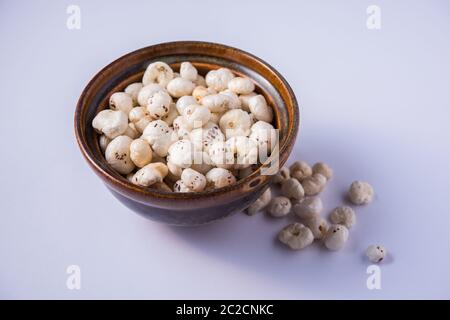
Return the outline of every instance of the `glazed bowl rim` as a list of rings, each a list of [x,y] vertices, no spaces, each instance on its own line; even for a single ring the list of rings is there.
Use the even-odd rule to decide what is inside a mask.
[[[154,47],[194,45],[210,45],[229,50],[233,50],[254,60],[255,60],[276,75],[288,92],[288,96],[293,106],[293,117],[289,120],[294,122],[293,126],[287,133],[283,144],[279,146],[279,159],[281,159],[283,154],[289,150],[289,145],[295,142],[299,126],[299,110],[296,97],[292,89],[284,77],[274,68],[270,64],[258,57],[241,49],[218,43],[199,41],[172,41],[155,44],[138,49],[121,56],[108,64],[95,74],[84,88],[77,102],[74,119],[75,134],[78,145],[84,157],[95,171],[110,183],[126,189],[130,192],[138,194],[145,197],[156,198],[167,198],[168,196],[175,200],[178,199],[194,199],[212,197],[238,189],[253,180],[260,171],[263,164],[258,167],[252,174],[245,178],[239,180],[234,184],[224,187],[216,189],[198,192],[186,193],[178,193],[146,188],[132,184],[126,178],[120,179],[112,175],[105,171],[97,160],[90,155],[90,149],[82,135],[83,130],[82,115],[83,109],[88,107],[85,104],[85,99],[88,91],[103,73],[110,68],[114,67],[119,62],[126,60],[131,56],[135,55]],[[261,75],[263,78],[267,78]]]

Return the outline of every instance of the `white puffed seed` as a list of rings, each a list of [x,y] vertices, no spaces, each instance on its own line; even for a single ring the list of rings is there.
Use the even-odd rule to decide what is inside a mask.
[[[371,262],[378,263],[382,261],[385,257],[387,252],[383,245],[371,245],[367,248],[366,253],[366,255]]]
[[[102,151],[104,153],[108,144],[110,143],[111,139],[107,137],[103,134],[99,137],[99,144],[100,148]]]
[[[176,181],[173,187],[174,192],[179,193],[190,192],[194,192],[181,180],[177,180],[179,181]]]
[[[189,106],[185,108],[182,115],[184,116],[189,127],[194,128],[199,128],[207,124],[209,121],[211,114],[210,110],[206,107],[201,105],[195,104]]]
[[[212,143],[209,148],[208,151],[211,161],[214,165],[220,168],[224,168],[229,169],[234,165],[234,154],[231,149],[229,145],[224,141],[217,140]]]
[[[267,211],[271,216],[276,217],[283,217],[287,215],[290,212],[291,208],[291,201],[286,197],[282,196],[278,196],[274,198],[273,198],[269,204],[267,210]]]
[[[195,192],[199,192],[204,190],[206,186],[206,177],[202,174],[190,168],[185,168],[187,169],[184,169],[181,175],[181,179],[186,186],[190,189]]]
[[[323,239],[325,245],[329,250],[336,251],[342,249],[346,242],[347,242],[349,233],[347,228],[345,226],[341,225],[333,225],[329,227],[329,228]]]
[[[294,250],[300,250],[312,244],[314,239],[314,237],[310,229],[300,223],[293,223],[282,229],[278,235],[279,241],[286,245],[290,248]]]
[[[319,163],[315,163],[312,168],[313,173],[317,173],[321,174],[327,178],[327,180],[331,179],[333,172],[331,168],[326,164],[322,162],[317,162]]]
[[[228,147],[232,152],[235,159],[234,164],[234,169],[241,169],[249,167],[252,165],[257,164],[258,154],[258,148],[255,142],[247,137],[243,136],[236,136],[227,140],[226,143]]]
[[[270,187],[269,186],[262,194],[259,198],[248,207],[246,213],[251,216],[259,212],[269,204],[271,200],[272,195]]]
[[[180,75],[181,77],[191,81],[194,82],[197,80],[198,72],[196,68],[189,62],[182,62],[180,66]]]
[[[184,116],[179,116],[174,119],[173,124],[173,128],[178,138],[182,139],[186,139],[189,138],[190,131],[192,130]]]
[[[221,118],[219,122],[219,125],[223,133],[225,133],[226,139],[236,136],[249,136],[250,132],[251,125],[251,121],[248,113],[240,109],[234,109],[226,112]]]
[[[166,156],[170,146],[178,139],[175,133],[171,127],[169,127],[167,123],[161,120],[156,120],[149,123],[143,132],[142,137],[144,139],[151,145],[153,151],[157,154],[162,157]]]
[[[215,141],[219,141],[223,142],[225,139],[225,137],[216,123],[208,122],[204,127],[200,128],[193,129],[189,134],[189,138],[192,142],[197,150],[208,152],[209,148]]]
[[[173,71],[169,65],[163,62],[159,61],[150,64],[147,68],[143,76],[142,82],[145,86],[151,83],[156,83],[164,87],[169,83],[169,81],[173,79],[174,75]]]
[[[293,208],[292,209],[295,214],[300,218],[303,219],[310,219],[320,215],[323,209],[323,204],[320,198],[318,197],[309,197],[301,200],[293,204]]]
[[[272,182],[276,184],[280,184],[284,181],[290,178],[290,173],[288,168],[286,167],[282,167],[272,179]]]
[[[131,172],[135,167],[134,163],[131,161],[130,154],[130,147],[132,140],[129,136],[122,135],[113,139],[108,145],[105,151],[105,157],[108,164],[114,169],[120,173],[125,175]]]
[[[194,147],[191,141],[187,140],[179,140],[171,145],[168,151],[167,158],[168,162],[170,162],[182,168],[186,168],[190,167],[193,161],[194,153]]]
[[[174,120],[179,116],[178,112],[176,108],[176,104],[172,102],[169,107],[169,112],[160,119],[164,121],[170,126],[173,125]]]
[[[134,175],[132,179],[132,183],[140,186],[147,187],[152,185],[158,182],[162,182],[166,176],[168,172],[167,166],[162,163],[158,162],[156,163],[151,163],[138,170]]]
[[[173,97],[177,98],[188,95],[191,95],[195,87],[195,85],[192,81],[179,77],[181,78],[176,78],[171,80],[167,85],[167,90],[170,94]]]
[[[183,96],[178,99],[176,103],[176,107],[179,114],[182,115],[184,111],[188,106],[197,104],[197,102],[195,98],[193,96],[187,95],[188,96]]]
[[[112,94],[109,100],[109,105],[111,110],[119,110],[123,111],[127,115],[133,107],[133,101],[132,97],[128,94],[124,92],[117,92]]]
[[[151,148],[149,144],[146,140],[142,139],[136,139],[134,140],[133,140],[130,146],[130,157],[133,162],[137,167],[141,168],[148,164],[152,161],[152,157],[153,153]]]
[[[249,100],[257,94],[253,92],[245,95],[239,95],[239,99],[241,102],[241,106],[244,111],[250,112],[249,105]]]
[[[170,95],[165,91],[161,90],[161,91],[154,92],[153,94],[149,96],[147,104],[147,110],[152,118],[156,119],[160,119],[161,118],[169,113],[171,102],[172,104],[172,99]]]
[[[258,121],[251,126],[249,138],[253,140],[257,143],[258,147],[258,151],[260,155],[265,154],[267,155],[271,153],[272,149],[274,148],[277,141],[277,133],[273,126],[266,122],[262,121]]]
[[[201,103],[202,99],[207,96],[209,95],[213,95],[217,93],[214,89],[200,85],[196,86],[198,87],[195,87],[192,93],[192,95],[195,99],[197,103]]]
[[[137,99],[139,105],[143,107],[147,107],[149,97],[155,93],[162,90],[166,90],[160,85],[155,83],[151,83],[145,86],[139,91]]]
[[[311,176],[312,174],[312,169],[306,162],[302,161],[295,161],[290,167],[290,175],[294,178],[295,178],[301,182],[302,181],[306,178]]]
[[[220,94],[212,94],[204,96],[200,101],[202,105],[206,106],[212,112],[218,113],[222,113],[228,110],[229,108],[230,101],[230,97],[226,95],[222,94],[218,93]]]
[[[136,82],[129,85],[125,88],[124,92],[130,95],[132,99],[133,103],[133,106],[137,105],[138,103],[137,99],[139,91],[143,88],[143,84],[139,82]]]
[[[313,174],[313,175],[304,179],[303,179],[301,183],[304,189],[306,195],[311,196],[319,194],[324,188],[326,184],[327,180],[323,175],[319,174]]]
[[[215,189],[224,187],[235,183],[236,179],[232,172],[226,169],[222,168],[213,168],[206,174],[207,184],[208,188],[213,188]]]
[[[255,87],[254,83],[249,78],[239,77],[235,77],[228,82],[228,89],[237,94],[249,94],[254,91]]]
[[[311,230],[313,234],[315,239],[323,239],[327,232],[329,227],[328,222],[322,217],[317,215],[313,217],[308,219],[303,219],[302,222]]]
[[[269,123],[272,122],[273,118],[273,113],[272,108],[268,106],[265,98],[261,95],[257,95],[255,96],[250,98],[248,103],[250,111],[255,117],[258,120],[264,121]]]
[[[129,123],[127,129],[124,134],[124,135],[128,136],[132,139],[136,139],[139,135],[139,133],[136,128],[134,123]]]
[[[92,125],[97,132],[102,133],[109,138],[113,139],[123,134],[127,130],[128,126],[128,119],[127,115],[123,112],[119,110],[120,111],[108,110],[102,110],[95,116],[93,120]]]
[[[226,104],[228,109],[234,109],[241,108],[241,102],[237,94],[229,90],[225,90],[225,91],[220,92],[220,95],[225,96],[225,101]]]
[[[196,80],[194,82],[196,86],[201,86],[206,87],[207,85],[204,77],[198,74]]]
[[[228,88],[228,82],[235,77],[234,76],[233,74],[229,69],[225,68],[221,68],[216,70],[212,70],[208,72],[205,78],[207,85],[217,91],[222,91]]]
[[[289,178],[282,182],[281,187],[281,191],[282,195],[291,199],[294,199],[299,200],[303,198],[305,194],[304,190],[302,186],[299,181],[293,178]]]
[[[351,207],[345,206],[339,206],[341,207],[337,207],[331,212],[330,217],[330,221],[335,224],[340,224],[344,225],[349,229],[355,225],[356,221],[356,216],[354,211]]]
[[[348,196],[351,202],[358,205],[362,205],[370,203],[373,199],[374,191],[372,187],[369,183],[361,181],[354,181],[351,185],[348,192]]]

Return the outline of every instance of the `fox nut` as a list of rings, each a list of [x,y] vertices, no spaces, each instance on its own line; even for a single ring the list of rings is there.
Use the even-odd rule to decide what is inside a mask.
[[[132,97],[128,94],[124,92],[117,92],[112,94],[109,100],[109,105],[111,110],[120,110],[127,114],[130,112],[133,107],[133,101]]]
[[[108,144],[110,143],[111,139],[107,137],[103,134],[99,137],[99,144],[100,148],[102,151],[104,153]]]
[[[153,151],[158,155],[162,157],[166,156],[169,149],[173,142],[177,140],[176,134],[174,133],[172,128],[165,122],[161,120],[155,120],[148,124],[143,132],[142,137],[144,139],[151,145]]]
[[[286,245],[290,248],[294,250],[300,250],[312,244],[314,239],[314,236],[309,228],[300,223],[294,223],[287,226],[279,232],[278,237],[279,241]]]
[[[314,164],[312,168],[313,173],[317,173],[321,174],[327,178],[328,181],[331,177],[332,177],[333,173],[332,169],[326,164],[322,162],[318,162]]]
[[[209,171],[208,171],[206,175],[207,183],[208,186],[216,189],[224,187],[235,183],[236,179],[232,173],[232,172],[226,169],[222,168],[214,168]]]
[[[304,189],[306,195],[311,196],[316,195],[321,192],[324,188],[326,184],[327,180],[323,175],[319,174],[313,174],[313,175],[304,179],[303,179],[301,183]]]
[[[96,131],[103,134],[110,139],[113,139],[123,134],[127,130],[128,126],[128,119],[126,114],[122,111],[106,110],[102,110],[97,114],[93,120],[92,125]]]
[[[180,75],[181,77],[193,82],[194,82],[197,80],[198,72],[196,68],[189,62],[182,62],[180,68]]]
[[[176,106],[177,110],[180,115],[183,115],[184,111],[188,106],[197,104],[197,103],[196,99],[192,96],[188,95],[180,97],[177,101],[176,104]]]
[[[337,207],[331,212],[330,217],[330,221],[335,224],[339,224],[344,225],[349,229],[356,223],[356,218],[354,210],[350,207],[346,206],[339,206],[341,207]]]
[[[258,146],[259,154],[269,154],[275,146],[277,142],[277,133],[273,126],[269,123],[262,121],[258,121],[251,126],[251,132],[249,137],[256,142]]]
[[[139,92],[137,98],[138,104],[143,107],[147,107],[148,101],[149,98],[156,92],[163,90],[166,90],[160,85],[155,83],[151,83],[149,84],[144,86]]]
[[[135,82],[127,86],[124,91],[125,93],[129,94],[132,99],[133,102],[133,106],[138,104],[137,99],[140,90],[142,89],[143,85],[143,84],[139,82]]]
[[[303,199],[293,204],[293,211],[299,218],[304,219],[310,219],[316,216],[319,216],[323,209],[323,204],[320,198],[318,197],[310,197]]]
[[[224,133],[227,139],[236,136],[247,136],[250,134],[251,122],[250,117],[248,113],[240,109],[235,109],[227,111],[219,120],[219,125],[221,129]]]
[[[369,183],[361,181],[354,181],[351,185],[348,192],[348,196],[351,202],[358,205],[362,205],[370,203],[373,199],[374,191],[372,187]]]
[[[187,192],[194,192],[180,179],[174,183],[173,188],[174,192],[180,193]]]
[[[302,161],[295,161],[290,167],[290,173],[293,178],[295,178],[300,181],[312,175],[313,171],[312,169],[306,162]]]
[[[120,173],[125,175],[131,172],[135,167],[135,166],[130,157],[130,145],[133,140],[129,136],[122,135],[115,138],[110,142],[106,148],[105,153],[105,158],[108,164],[114,169]]]
[[[211,145],[216,141],[220,141],[224,142],[225,138],[218,125],[209,121],[204,127],[200,128],[193,129],[189,134],[189,138],[194,144],[196,150],[208,152]]]
[[[220,168],[231,168],[234,164],[234,154],[229,145],[224,141],[216,140],[209,146],[208,151],[211,161],[214,165]]]
[[[161,91],[154,92],[153,94],[149,96],[147,103],[147,110],[152,118],[156,119],[160,119],[161,118],[169,113],[170,106],[172,102],[172,99],[169,94],[165,91],[161,90]]]
[[[273,112],[271,107],[267,105],[267,103],[263,95],[257,95],[255,96],[250,98],[248,104],[250,112],[254,115],[256,119],[270,123],[273,119]]]
[[[152,83],[156,83],[164,87],[169,83],[169,81],[173,79],[174,73],[170,66],[163,62],[159,61],[150,64],[147,68],[143,76],[142,82],[145,86]]]
[[[255,87],[254,83],[249,78],[241,77],[235,77],[228,82],[228,89],[237,94],[249,94],[254,91]]]
[[[206,186],[206,177],[202,174],[190,168],[187,168],[183,170],[181,175],[181,179],[186,186],[190,189],[195,192],[199,192],[204,190]]]
[[[287,167],[283,167],[277,172],[279,173],[275,174],[272,180],[272,182],[276,184],[280,184],[284,181],[290,178],[290,173],[288,168]]]
[[[293,178],[289,178],[289,179],[284,180],[281,185],[281,191],[282,195],[288,198],[298,200],[303,198],[305,194],[304,190],[302,186],[299,181]]]
[[[190,95],[193,91],[195,87],[195,84],[191,81],[181,77],[173,79],[167,84],[167,91],[169,92],[172,97],[179,98],[183,96]]]
[[[207,85],[217,91],[222,91],[228,88],[228,84],[230,80],[234,78],[233,74],[229,69],[225,68],[221,68],[216,70],[212,70],[208,72],[205,78]]]
[[[147,187],[159,182],[162,182],[166,176],[168,172],[167,166],[162,163],[158,162],[156,163],[151,163],[146,165],[137,171],[134,175],[132,179],[132,183],[140,186]]]
[[[264,191],[260,197],[247,208],[247,214],[251,216],[257,213],[267,206],[270,202],[272,196],[270,187]]]
[[[329,228],[323,239],[325,245],[329,250],[336,251],[342,249],[346,242],[347,242],[349,234],[348,230],[345,226],[337,224],[329,227]]]
[[[323,239],[327,232],[329,227],[328,223],[323,217],[316,215],[311,218],[307,219],[303,219],[302,222],[310,229],[313,234],[315,239]]]
[[[191,141],[187,140],[178,140],[170,146],[167,156],[167,160],[173,164],[178,166],[182,168],[186,168],[190,167],[193,161],[194,146]]]
[[[267,210],[270,215],[274,217],[283,217],[287,215],[290,211],[291,207],[291,201],[286,197],[282,196],[278,196],[274,198],[273,198],[269,204]]]
[[[214,89],[200,85],[195,87],[192,93],[192,95],[195,99],[197,103],[201,103],[203,98],[209,95],[210,95],[216,94],[216,91]]]
[[[201,105],[195,104],[193,104],[184,109],[182,114],[185,118],[188,125],[192,128],[199,128],[207,124],[210,118],[211,114],[210,110],[206,107]]]
[[[151,148],[149,144],[146,140],[142,139],[136,139],[131,142],[130,147],[130,157],[133,162],[137,167],[141,168],[150,163],[151,162],[153,153]]]
[[[385,258],[386,254],[387,253],[385,248],[383,246],[379,245],[370,245],[367,249],[366,251],[366,255],[370,261],[376,263],[380,262]]]

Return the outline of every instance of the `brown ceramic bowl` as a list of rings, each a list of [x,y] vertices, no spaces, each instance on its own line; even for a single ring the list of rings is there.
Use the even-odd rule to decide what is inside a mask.
[[[130,183],[107,164],[98,144],[98,135],[91,126],[94,116],[108,105],[109,98],[112,93],[123,90],[130,83],[140,81],[148,64],[159,60],[168,63],[176,71],[182,61],[190,61],[196,66],[200,74],[205,75],[207,71],[221,67],[227,67],[238,75],[244,75],[256,81],[257,91],[265,96],[275,113],[274,126],[279,129],[279,166],[284,165],[294,145],[299,125],[299,114],[297,102],[294,93],[284,78],[271,66],[253,55],[238,49],[219,44],[194,41],[182,41],[158,44],[137,50],[119,58],[98,72],[88,84],[80,96],[75,113],[75,131],[78,144],[86,160],[95,173],[101,178],[113,195],[129,208],[153,220],[174,225],[198,225],[217,220],[243,210],[259,196],[266,189],[271,176],[261,174],[261,167],[248,177],[239,181],[235,184],[224,188],[196,193],[170,193],[137,186]]]

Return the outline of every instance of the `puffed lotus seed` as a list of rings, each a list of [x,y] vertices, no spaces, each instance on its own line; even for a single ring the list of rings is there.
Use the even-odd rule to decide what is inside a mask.
[[[274,198],[273,198],[269,204],[267,210],[270,215],[274,217],[283,217],[287,215],[290,212],[291,208],[291,201],[286,197],[282,196],[278,196]]]
[[[192,96],[188,95],[180,97],[177,101],[176,104],[176,106],[177,110],[180,115],[183,115],[185,109],[191,105],[194,105],[198,103],[196,99]]]
[[[174,119],[172,126],[178,138],[183,139],[188,139],[191,131],[192,129],[189,125],[185,117],[183,116],[179,116]]]
[[[334,225],[330,226],[328,230],[323,239],[325,245],[329,250],[336,251],[342,249],[346,242],[347,242],[349,234],[348,230],[345,226],[337,224],[338,225]]]
[[[102,151],[104,153],[108,144],[111,142],[111,139],[107,137],[104,134],[99,137],[99,144],[100,148]]]
[[[378,263],[382,261],[385,257],[387,252],[385,248],[383,246],[379,245],[371,245],[367,248],[366,253],[366,255],[371,262]]]
[[[273,176],[272,182],[276,184],[280,184],[284,181],[290,178],[290,173],[288,168],[286,167],[282,167],[274,177]]]
[[[198,74],[196,80],[195,78],[194,84],[197,86],[205,86],[203,87],[207,86],[206,81],[204,77]]]
[[[319,174],[313,174],[313,175],[304,179],[303,179],[301,183],[304,189],[306,195],[311,196],[319,194],[324,188],[326,184],[327,180],[323,175]]]
[[[213,168],[206,174],[207,184],[210,187],[217,188],[221,188],[235,183],[236,179],[232,172],[226,169],[222,168]]]
[[[179,116],[178,112],[176,108],[176,104],[172,102],[169,107],[169,112],[165,115],[161,117],[161,121],[162,120],[168,124],[170,126],[172,126],[175,119]]]
[[[146,140],[142,139],[137,139],[132,141],[130,145],[130,157],[133,162],[137,167],[141,168],[148,164],[152,161],[152,157],[153,153],[151,148],[149,144]]]
[[[354,181],[351,185],[348,192],[348,196],[351,202],[358,205],[362,205],[370,203],[373,199],[374,191],[372,187],[369,183],[361,181]]]
[[[164,87],[173,79],[174,75],[173,71],[169,65],[163,62],[158,61],[150,64],[147,68],[143,76],[142,82],[145,86],[152,83],[156,83]]]
[[[162,90],[160,91],[154,92],[153,94],[149,96],[147,104],[147,110],[152,118],[157,119],[159,119],[168,114],[172,100],[171,96],[166,92]]]
[[[149,123],[143,132],[142,137],[144,139],[151,145],[153,151],[160,156],[164,158],[167,154],[170,146],[177,140],[177,136],[171,127],[165,122],[161,120],[156,120]]]
[[[167,90],[170,94],[173,97],[177,98],[188,95],[191,95],[195,87],[195,85],[192,81],[179,77],[181,78],[176,78],[171,80],[167,85]]]
[[[133,107],[134,106],[138,104],[137,98],[140,90],[143,88],[143,84],[139,82],[135,82],[137,83],[133,83],[127,86],[124,90],[125,93],[129,94],[132,99],[133,103]]]
[[[134,175],[132,179],[132,183],[140,186],[147,187],[152,185],[158,182],[162,182],[168,172],[167,166],[162,163],[150,163],[145,166],[137,171]]]
[[[225,141],[225,137],[216,123],[208,122],[204,127],[200,128],[193,129],[189,134],[189,138],[194,145],[196,150],[208,152],[210,147],[216,140],[221,142]]]
[[[186,186],[190,189],[195,192],[199,192],[204,190],[206,186],[206,177],[202,174],[190,168],[185,168],[187,169],[184,169],[181,175],[181,179]]]
[[[239,98],[236,93],[233,92],[228,89],[219,93],[223,96],[225,97],[226,104],[228,109],[236,109],[241,107],[241,102]]]
[[[168,161],[182,168],[186,168],[190,167],[193,161],[194,153],[194,146],[192,142],[188,140],[179,140],[169,146],[167,157]]]
[[[212,70],[208,72],[205,78],[206,82],[207,85],[217,91],[222,91],[228,88],[228,84],[230,80],[234,78],[234,75],[229,69],[225,68],[221,68],[216,70]]]
[[[189,127],[194,128],[199,128],[203,126],[208,123],[210,118],[211,114],[210,110],[206,107],[201,105],[195,104],[191,105],[184,109],[183,114]]]
[[[257,143],[260,156],[262,154],[269,155],[275,146],[277,139],[277,133],[273,126],[269,123],[262,121],[258,121],[251,126],[251,132],[249,138],[253,140]]]
[[[200,103],[208,108],[211,112],[220,113],[226,112],[229,108],[231,100],[230,96],[224,94],[218,93],[220,94],[212,94],[205,96],[201,99]]]
[[[106,110],[102,110],[95,116],[93,120],[92,125],[97,132],[102,133],[110,139],[113,139],[120,135],[124,134],[128,127],[128,118],[126,114],[122,111]]]
[[[112,94],[109,100],[109,105],[111,110],[120,110],[127,114],[130,112],[133,107],[133,101],[132,97],[128,94],[124,92],[117,92]]]
[[[253,92],[248,94],[243,95],[239,95],[239,99],[241,102],[241,106],[244,111],[250,112],[249,106],[249,102],[250,98],[251,98],[257,95],[257,94]]]
[[[174,192],[182,192],[180,193],[187,192],[194,192],[181,180],[177,180],[179,181],[176,181],[173,187]]]
[[[224,141],[217,140],[212,143],[208,149],[208,153],[212,162],[216,167],[221,168],[230,169],[234,164],[234,154],[229,145]]]
[[[313,171],[312,170],[312,169],[306,162],[302,161],[296,161],[289,167],[291,176],[296,179],[300,181],[300,182],[306,178],[311,176]]]
[[[293,178],[289,178],[289,179],[284,180],[281,185],[281,191],[282,195],[288,198],[293,199],[299,200],[303,198],[305,194],[304,190],[302,186],[299,181]]]
[[[219,125],[222,131],[225,133],[226,139],[236,136],[246,136],[250,135],[251,121],[248,113],[240,109],[234,109],[226,112],[221,118],[219,122]]]
[[[322,217],[317,215],[313,217],[308,219],[303,219],[302,222],[311,230],[313,234],[315,239],[323,239],[327,232],[329,227],[328,222]]]
[[[234,169],[242,169],[250,166],[257,163],[258,153],[258,149],[256,143],[252,140],[247,137],[243,136],[236,136],[227,140],[226,143],[229,149],[233,154],[235,160]]]
[[[122,135],[113,139],[108,145],[105,151],[105,157],[108,164],[114,169],[120,173],[125,175],[131,172],[135,167],[135,166],[130,157],[130,146],[133,140],[129,136]]]
[[[237,94],[244,94],[244,95],[252,93],[254,91],[255,87],[254,83],[249,78],[239,77],[235,77],[228,82],[228,89]]]
[[[217,94],[215,93],[217,92],[213,89],[209,87],[206,87],[202,85],[198,85],[200,86],[195,87],[192,93],[192,95],[195,99],[197,103],[201,103],[203,98],[209,95]]]
[[[137,99],[139,105],[143,107],[147,107],[149,97],[153,95],[156,92],[161,91],[166,89],[160,85],[155,83],[151,83],[145,86],[139,91]]]
[[[136,139],[139,135],[139,133],[136,128],[134,123],[129,123],[127,128],[123,135],[129,136],[132,139]]]
[[[330,217],[330,221],[335,224],[340,224],[344,225],[349,229],[355,225],[356,221],[356,216],[354,211],[351,207],[345,206],[339,206],[341,207],[337,207],[331,212]]]
[[[247,214],[251,216],[259,212],[263,209],[270,203],[272,196],[271,190],[269,186],[262,194],[258,199],[247,208]]]
[[[309,197],[301,200],[297,202],[293,203],[292,211],[300,218],[303,219],[310,219],[320,215],[323,209],[323,205],[322,200],[318,197]]]
[[[294,250],[300,250],[312,244],[314,239],[314,236],[309,228],[300,223],[293,223],[282,229],[278,235],[279,241],[286,245],[290,248]]]
[[[321,174],[327,178],[327,180],[331,179],[333,172],[331,168],[326,164],[322,162],[317,162],[319,163],[315,163],[312,168],[313,173],[316,173]]]
[[[182,62],[180,68],[180,75],[181,77],[193,82],[195,82],[197,79],[198,73],[196,68],[189,62]]]
[[[256,96],[250,98],[248,103],[250,112],[254,115],[256,119],[270,123],[273,119],[273,113],[272,108],[268,106],[264,96],[260,95],[256,95]]]

